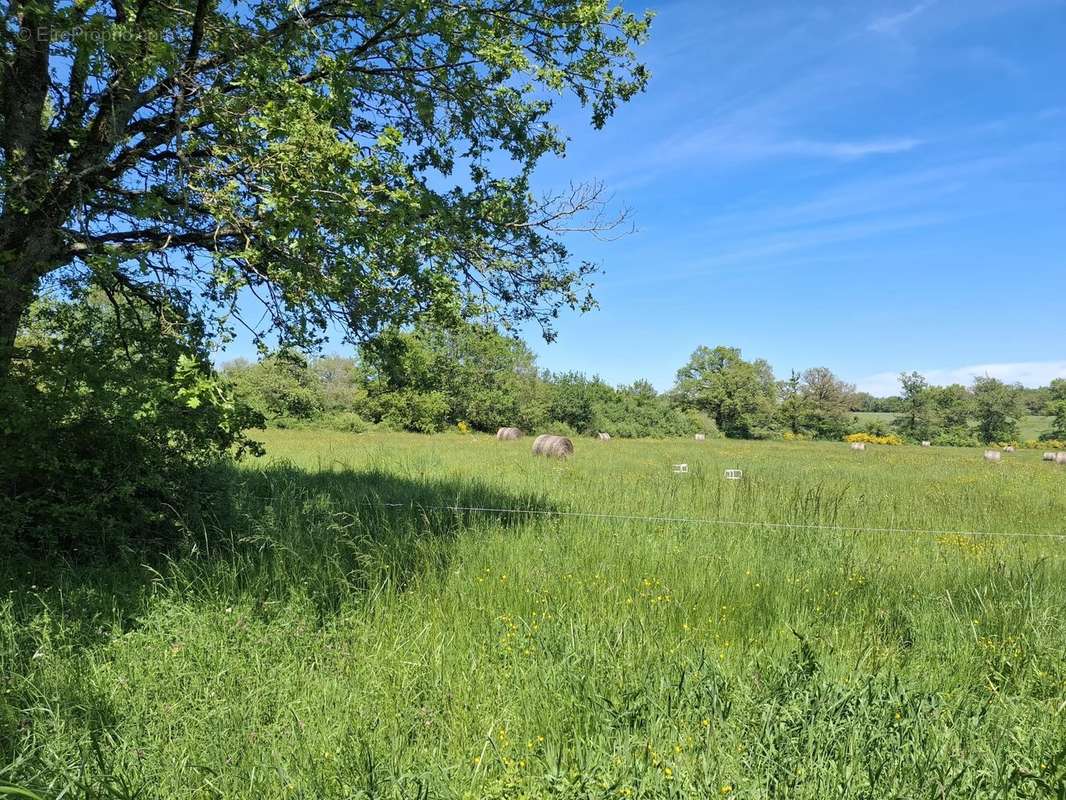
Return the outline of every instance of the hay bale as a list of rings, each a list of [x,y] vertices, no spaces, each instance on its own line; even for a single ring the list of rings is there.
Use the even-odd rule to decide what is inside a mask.
[[[531,452],[535,455],[557,458],[566,458],[574,453],[573,443],[569,438],[561,436],[545,434],[538,436],[534,442]]]
[[[999,451],[991,450],[984,450],[984,460],[992,462],[997,462],[1001,461],[1001,454]]]
[[[1004,452],[1012,453],[1015,452],[1015,447],[1013,446],[1008,445],[1003,448]]]
[[[854,442],[850,444],[850,449],[856,451],[864,451],[866,447],[866,444],[862,442]]]
[[[695,441],[704,441],[706,438],[705,434],[701,433],[697,433],[694,437]]]
[[[921,446],[924,447],[931,447],[931,442],[927,440],[923,440],[922,442],[921,440]]]
[[[1066,452],[1057,452],[1055,458],[1055,464],[1062,464],[1066,465]]]
[[[1052,462],[1056,461],[1056,452],[1044,452],[1042,456],[1042,461]]]
[[[601,441],[608,441],[612,438],[608,433],[604,432],[597,433],[597,438]]]
[[[523,435],[523,433],[519,428],[513,427],[502,427],[497,430],[496,439],[499,440],[507,440],[507,441],[520,439]]]

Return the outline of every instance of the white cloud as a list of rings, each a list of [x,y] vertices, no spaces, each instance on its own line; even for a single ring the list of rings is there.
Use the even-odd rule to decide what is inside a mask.
[[[947,385],[955,383],[969,385],[974,377],[987,375],[1009,383],[1020,383],[1026,386],[1033,387],[1045,385],[1055,378],[1066,378],[1066,361],[1035,361],[982,364],[944,369],[917,370],[933,385]],[[878,396],[894,395],[899,392],[898,372],[884,372],[857,379],[856,384],[859,389]]]
[[[910,138],[902,139],[881,139],[857,142],[841,141],[836,142],[804,141],[785,143],[785,147],[798,154],[846,159],[859,158],[866,156],[908,152],[921,144],[921,140]]]
[[[927,2],[921,2],[906,11],[897,14],[884,16],[876,18],[868,24],[867,29],[872,32],[884,34],[896,34],[902,26],[928,9],[931,3]]]

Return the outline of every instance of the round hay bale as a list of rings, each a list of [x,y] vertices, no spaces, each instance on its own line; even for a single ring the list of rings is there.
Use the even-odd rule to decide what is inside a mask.
[[[563,436],[543,434],[537,437],[534,442],[531,452],[535,455],[557,458],[566,458],[574,453],[574,449],[572,441],[568,438]]]
[[[697,433],[694,437],[695,441],[705,441],[706,437],[705,434],[701,433]]]
[[[926,440],[924,440],[920,443],[922,447],[931,447],[931,442]]]
[[[1001,461],[1001,454],[999,451],[991,450],[984,450],[984,460],[992,462],[997,462]]]
[[[502,427],[497,430],[496,439],[499,440],[507,440],[507,441],[520,439],[523,435],[523,433],[519,428],[513,427]]]
[[[612,438],[608,433],[604,432],[599,432],[597,435],[597,439],[601,441],[608,441]]]
[[[1066,452],[1057,452],[1055,458],[1055,464],[1062,464],[1066,465]]]
[[[1056,452],[1044,452],[1042,456],[1042,461],[1053,462],[1056,460]]]
[[[1013,446],[1008,445],[1003,448],[1004,452],[1012,453],[1015,452],[1015,447]]]
[[[850,449],[854,451],[864,451],[867,445],[863,442],[854,442],[850,444]]]

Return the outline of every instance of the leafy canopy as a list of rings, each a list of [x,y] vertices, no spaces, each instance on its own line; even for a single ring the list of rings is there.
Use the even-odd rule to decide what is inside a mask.
[[[550,336],[560,307],[588,307],[589,264],[574,265],[560,236],[569,230],[610,228],[599,185],[572,186],[560,194],[535,198],[529,186],[534,167],[546,154],[563,154],[567,138],[550,120],[558,98],[577,98],[597,127],[646,85],[647,71],[635,59],[634,48],[645,39],[649,21],[605,0],[262,0],[237,5],[210,0],[110,0],[25,0],[10,3],[0,35],[0,193],[0,351],[2,376],[20,319],[45,279],[99,283],[150,299],[163,287],[179,288],[230,331],[242,322],[242,299],[255,297],[260,307],[245,322],[257,335],[271,329],[284,344],[311,345],[333,324],[357,340],[428,311],[447,320],[474,309],[506,323],[533,320]]]
[[[726,435],[746,438],[765,436],[771,423],[776,395],[776,386],[771,366],[763,358],[750,362],[743,359],[738,348],[718,346],[712,349],[701,346],[691,356],[689,362],[677,372],[673,396],[680,407],[704,412],[713,419],[718,429]]]

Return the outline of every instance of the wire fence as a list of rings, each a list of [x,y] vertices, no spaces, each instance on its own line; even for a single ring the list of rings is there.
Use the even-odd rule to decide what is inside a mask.
[[[723,519],[700,517],[663,516],[537,509],[523,509],[452,505],[425,505],[409,503],[377,502],[378,506],[392,508],[406,508],[411,510],[520,515],[544,517],[579,518],[609,521],[630,521],[651,524],[682,524],[704,526],[738,527],[752,529],[762,528],[788,530],[808,530],[830,532],[870,533],[875,534],[946,536],[1030,538],[1066,540],[1066,533],[1048,532],[975,531],[969,530],[927,529],[829,524],[779,522]]]

